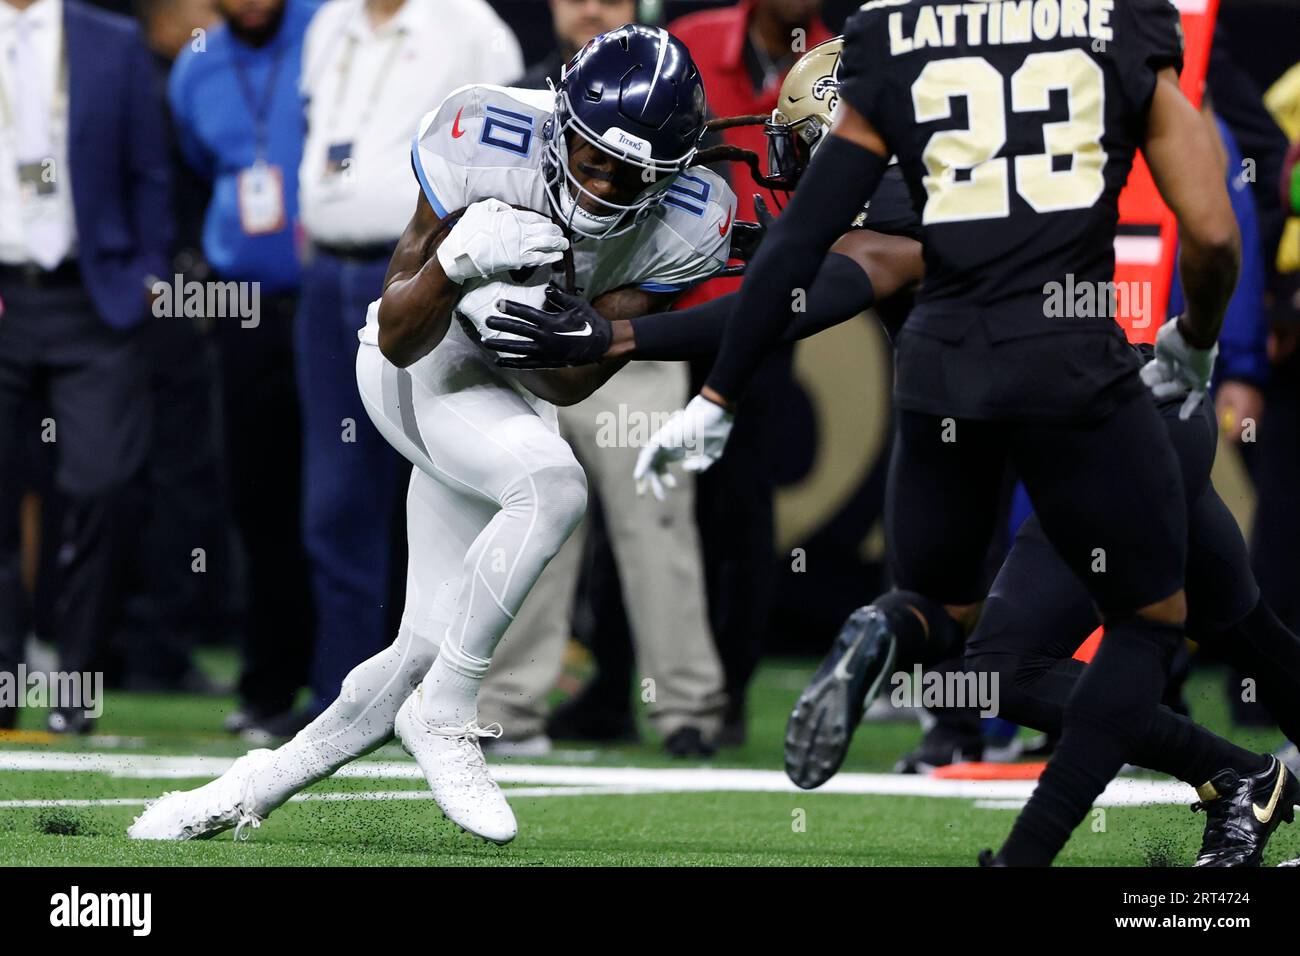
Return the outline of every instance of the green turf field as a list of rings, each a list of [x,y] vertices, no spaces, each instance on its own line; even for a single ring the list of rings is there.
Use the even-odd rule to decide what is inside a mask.
[[[458,831],[442,818],[406,756],[390,745],[365,761],[379,773],[325,781],[310,790],[306,801],[285,805],[244,843],[235,844],[228,833],[208,843],[134,844],[122,835],[140,805],[128,803],[206,782],[209,768],[244,751],[242,745],[220,732],[220,720],[233,704],[229,699],[111,694],[94,738],[46,741],[39,733],[0,743],[0,807],[0,866],[19,865],[926,865],[967,866],[981,847],[998,845],[1014,820],[1014,806],[986,806],[969,796],[804,793],[779,789],[780,743],[786,713],[813,666],[808,662],[774,661],[760,670],[752,697],[750,742],[702,764],[675,761],[661,754],[654,742],[602,750],[558,750],[551,758],[501,761],[520,826],[520,837],[507,848],[489,846]],[[1083,824],[1059,862],[1069,865],[1187,865],[1199,844],[1202,818],[1189,813],[1190,791],[1181,805],[1113,806]],[[915,723],[866,724],[859,732],[843,773],[869,787],[898,780],[864,775],[884,772],[920,735]],[[1228,730],[1218,674],[1196,676],[1189,695],[1196,716],[1218,730]],[[1283,827],[1270,846],[1266,863],[1300,855],[1300,827]],[[150,778],[138,755],[167,755],[194,777]],[[1235,740],[1262,750],[1275,745],[1274,734],[1232,731]],[[623,776],[657,792],[612,790],[609,779],[588,787],[589,779]],[[229,672],[232,661],[214,654],[209,669]],[[42,713],[27,712],[22,727],[39,729]],[[709,776],[684,778],[670,771],[689,769]],[[754,791],[729,789],[737,779]],[[39,769],[12,769],[17,760]],[[72,805],[15,805],[56,801]],[[736,774],[746,768],[768,774]]]

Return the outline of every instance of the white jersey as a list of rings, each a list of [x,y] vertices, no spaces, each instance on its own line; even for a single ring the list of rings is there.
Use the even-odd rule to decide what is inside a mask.
[[[473,84],[458,89],[422,119],[412,147],[412,163],[425,198],[440,218],[488,197],[547,215],[551,214],[542,164],[542,127],[552,116],[555,94],[546,90],[530,90]],[[709,277],[726,265],[736,204],[734,193],[720,176],[704,168],[694,168],[677,176],[662,200],[638,225],[621,235],[601,240],[571,235],[577,292],[590,301],[610,290],[632,286],[655,292],[676,292]],[[374,343],[378,340],[373,307],[361,340]]]

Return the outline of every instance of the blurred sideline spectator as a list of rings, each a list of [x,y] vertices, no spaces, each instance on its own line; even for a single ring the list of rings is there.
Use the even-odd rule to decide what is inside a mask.
[[[22,658],[24,596],[20,580],[15,478],[33,428],[55,449],[57,485],[67,499],[59,552],[60,578],[54,626],[62,670],[102,670],[102,655],[117,614],[120,577],[127,565],[136,520],[127,491],[145,462],[150,422],[146,320],[149,287],[167,270],[170,239],[169,188],[164,118],[149,58],[134,23],[70,0],[6,0],[0,4],[0,112],[6,135],[0,138],[0,486],[0,668],[12,670]],[[88,726],[80,711],[51,711],[48,724],[55,732],[78,731]],[[23,417],[23,407],[34,397],[48,405],[50,417],[41,423]],[[11,724],[15,715],[0,713],[0,725]]]
[[[483,0],[335,0],[321,7],[308,29],[303,58],[302,90],[307,102],[308,129],[299,178],[299,203],[307,243],[295,336],[297,384],[303,423],[303,538],[309,559],[316,614],[315,650],[310,676],[313,699],[307,718],[336,698],[348,671],[390,643],[388,604],[393,530],[400,481],[410,468],[376,430],[362,406],[356,383],[357,330],[364,325],[367,306],[380,296],[393,248],[415,209],[419,189],[411,169],[411,142],[421,119],[456,88],[471,83],[509,84],[523,72],[522,58],[514,34]]]
[[[630,477],[638,450],[634,447],[601,447],[602,423],[624,420],[628,414],[669,413],[688,398],[686,367],[677,363],[631,363],[586,401],[559,410],[560,427],[587,473],[592,498],[598,498],[617,573],[606,581],[616,588],[619,578],[628,585],[623,594],[640,674],[654,683],[646,700],[649,720],[671,753],[682,756],[711,754],[723,707],[721,669],[709,630],[690,476],[663,502],[637,495]],[[501,722],[506,735],[491,746],[496,752],[535,753],[549,749],[546,727],[546,698],[559,676],[571,627],[571,610],[583,555],[584,526],[580,526],[545,570],[514,619],[493,661],[479,705],[484,720]],[[558,67],[593,37],[636,19],[632,0],[551,0],[558,50],[528,73],[524,82],[543,87],[547,79],[558,80]],[[627,695],[611,716],[610,737],[627,732]]]
[[[169,82],[170,101],[180,144],[190,166],[214,184],[203,232],[203,247],[214,281],[238,284],[240,305],[252,304],[252,314],[209,315],[222,358],[223,434],[232,508],[242,540],[247,594],[243,671],[239,683],[240,710],[228,720],[228,729],[258,736],[291,734],[295,693],[306,681],[312,634],[312,615],[300,529],[300,425],[293,371],[292,326],[300,280],[294,233],[297,227],[297,176],[304,135],[303,105],[298,90],[303,39],[315,6],[305,0],[217,0],[224,24],[209,32],[203,48],[187,47],[178,59]]]
[[[724,669],[728,704],[721,743],[740,744],[746,735],[745,702],[748,685],[760,659],[770,618],[776,577],[773,502],[777,470],[767,438],[771,422],[778,419],[792,392],[792,349],[788,347],[770,356],[761,368],[738,417],[724,457],[697,480],[697,513],[704,551],[710,618]],[[786,73],[801,54],[832,36],[819,17],[820,0],[743,0],[733,6],[690,14],[670,23],[668,29],[688,46],[703,76],[712,115],[771,114]],[[754,196],[759,190],[747,168],[734,164],[718,171],[728,177],[738,200],[736,219],[755,220]],[[761,126],[725,130],[726,142],[768,155]],[[684,298],[685,305],[739,289],[739,279],[712,280]],[[711,364],[703,361],[693,367],[692,393],[700,386]]]
[[[192,664],[192,652],[202,638],[211,637],[217,615],[218,576],[194,571],[194,548],[212,557],[220,552],[226,519],[220,506],[222,491],[216,440],[216,360],[204,318],[179,315],[152,321],[148,326],[153,398],[153,428],[144,486],[148,519],[138,544],[144,573],[142,599],[127,605],[138,608],[143,627],[119,635],[126,661],[126,686],[132,689],[207,691],[215,689]],[[145,0],[137,5],[146,41],[154,60],[160,98],[164,98],[169,70],[182,49],[199,41],[218,20],[214,0]],[[199,251],[203,212],[209,196],[206,185],[186,164],[169,124],[169,148],[175,233],[165,282],[180,274],[186,279],[206,279],[206,269]]]
[[[528,68],[516,85],[527,89],[546,89],[548,82],[558,83],[563,68],[578,50],[589,40],[600,34],[637,20],[637,5],[634,0],[547,0],[552,19],[555,41],[555,46],[549,54]]]
[[[1267,392],[1268,410],[1260,422],[1258,439],[1252,463],[1258,498],[1251,544],[1253,564],[1263,594],[1287,627],[1300,630],[1300,490],[1300,341],[1300,221],[1293,208],[1291,218],[1285,223],[1282,240],[1274,255],[1278,275],[1273,287],[1269,349],[1273,369]],[[1275,81],[1264,94],[1264,103],[1291,143],[1300,142],[1300,62]],[[1271,191],[1279,201],[1283,199],[1275,182]],[[1285,155],[1278,171],[1280,179],[1285,165]]]

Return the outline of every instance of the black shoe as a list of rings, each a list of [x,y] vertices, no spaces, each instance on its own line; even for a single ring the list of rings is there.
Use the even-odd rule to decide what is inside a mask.
[[[265,710],[242,702],[239,709],[227,716],[223,722],[223,731],[232,734],[239,734],[252,727],[274,716],[275,712]]]
[[[743,746],[747,739],[747,722],[743,714],[738,717],[725,720],[715,740],[717,748],[737,748]]]
[[[901,758],[894,767],[894,772],[902,774],[926,774],[938,767],[969,761],[979,761],[983,755],[983,742],[978,733],[969,733],[938,723],[925,734],[919,746]]]
[[[980,868],[1005,868],[1006,864],[995,855],[992,850],[987,848],[980,851],[978,855],[978,864]]]
[[[94,720],[86,716],[83,711],[75,709],[64,709],[60,708],[51,710],[47,719],[47,727],[50,732],[57,734],[73,734],[80,735],[89,733],[93,727]]]
[[[716,748],[706,740],[698,728],[688,725],[680,728],[672,733],[665,741],[664,745],[667,752],[674,757],[705,757],[712,756],[715,752]]]
[[[255,720],[243,727],[239,732],[242,739],[250,743],[268,743],[274,740],[291,738],[313,721],[322,711],[313,705],[301,711],[290,709],[278,714]]]
[[[1281,822],[1292,822],[1296,804],[1300,802],[1300,784],[1277,758],[1269,756],[1268,768],[1255,774],[1241,775],[1232,769],[1222,770],[1197,790],[1202,799],[1192,804],[1193,811],[1205,810],[1207,821],[1201,850],[1194,865],[1198,867],[1254,867],[1260,865],[1268,839]]]
[[[884,614],[873,606],[866,606],[853,612],[842,627],[826,657],[796,703],[787,724],[784,751],[785,772],[795,784],[804,789],[815,789],[831,778],[841,766],[852,738],[865,710],[876,697],[894,663],[897,641]]]
[[[555,740],[578,741],[607,744],[637,743],[640,738],[631,713],[601,711],[580,703],[581,696],[555,709],[546,723],[546,735]]]

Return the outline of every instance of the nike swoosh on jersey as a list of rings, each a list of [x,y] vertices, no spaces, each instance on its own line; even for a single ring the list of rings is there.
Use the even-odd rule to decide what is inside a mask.
[[[451,134],[453,138],[459,138],[464,135],[465,131],[459,127],[460,122],[463,111],[463,106],[457,113],[452,127]]]
[[[719,225],[719,232],[720,236],[726,236],[731,224],[734,213],[734,209],[729,209],[725,221]]]
[[[1252,810],[1258,822],[1267,825],[1275,811],[1282,792],[1286,770],[1279,765],[1275,786],[1270,799],[1266,806],[1261,809],[1259,805],[1252,803]]]

